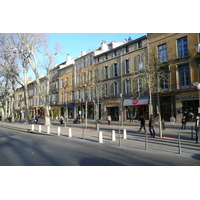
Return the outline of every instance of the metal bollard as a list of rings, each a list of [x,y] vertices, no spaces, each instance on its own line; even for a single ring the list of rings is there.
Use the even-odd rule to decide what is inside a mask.
[[[32,129],[30,130],[34,131],[34,124],[32,124]]]
[[[84,139],[84,129],[85,127],[83,125],[82,137],[83,141]]]
[[[69,129],[69,133],[68,137],[72,137],[72,131],[70,127]]]
[[[111,140],[114,141],[116,141],[115,132],[115,130],[112,130],[111,136]]]
[[[193,140],[193,126],[191,126],[191,140]]]
[[[146,135],[145,133],[145,150],[149,149],[148,148],[148,140],[147,131],[145,131]]]
[[[47,134],[50,134],[50,126],[47,126]]]
[[[61,134],[61,130],[59,126],[58,129],[58,134],[56,135],[60,135]]]
[[[123,139],[127,139],[126,129],[124,129],[123,132]]]
[[[181,145],[180,136],[180,132],[178,132],[178,149],[180,155],[181,153]]]
[[[39,132],[41,132],[42,128],[41,129],[41,125],[39,125]]]
[[[119,128],[119,146],[121,146],[121,132],[120,134],[121,130]]]
[[[99,131],[99,138],[98,136],[99,140],[99,143],[103,143],[103,136],[101,131]]]

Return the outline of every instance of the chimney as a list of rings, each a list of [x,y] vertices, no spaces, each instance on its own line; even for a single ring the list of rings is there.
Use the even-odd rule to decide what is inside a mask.
[[[66,63],[70,62],[71,60],[71,56],[72,55],[68,54],[66,56]]]
[[[82,56],[86,55],[86,51],[82,50],[81,52],[81,56]]]
[[[108,51],[108,44],[107,46],[106,41],[103,40],[101,44],[101,49],[104,53],[104,51]]]

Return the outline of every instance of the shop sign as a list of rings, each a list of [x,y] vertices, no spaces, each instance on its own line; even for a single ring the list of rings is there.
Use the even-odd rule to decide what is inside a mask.
[[[148,99],[149,101],[148,97],[144,97],[144,98],[129,99],[124,99],[123,107],[124,106],[135,106],[144,105],[148,105]]]
[[[176,99],[184,99],[197,98],[200,96],[196,95],[189,95],[187,96],[177,96]]]

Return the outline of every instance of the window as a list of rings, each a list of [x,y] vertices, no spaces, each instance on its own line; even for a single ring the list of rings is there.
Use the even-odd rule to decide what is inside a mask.
[[[61,79],[61,88],[65,87],[64,86],[64,81],[65,80]]]
[[[161,91],[168,91],[169,87],[169,72],[167,71],[163,71],[163,73],[161,73],[160,78],[160,85]]]
[[[178,58],[182,58],[183,57],[188,56],[188,50],[187,37],[183,37],[185,38],[181,38],[177,40],[178,52]]]
[[[113,54],[115,58],[117,56],[118,56],[117,50],[116,52],[115,50]]]
[[[73,90],[71,94],[72,101],[73,103],[75,99],[74,92]]]
[[[105,66],[105,79],[108,79],[108,66]]]
[[[166,44],[164,44],[159,46],[158,47],[158,58],[160,63],[167,62],[167,51]]]
[[[108,84],[105,84],[105,95],[107,98],[108,94]]]
[[[114,82],[114,97],[117,97],[118,95],[118,83],[116,82]]]
[[[129,46],[126,46],[125,48],[125,52],[128,53],[129,51]]]
[[[189,64],[187,64],[185,65],[179,66],[179,71],[180,85],[180,89],[185,89],[190,88],[190,75]]]
[[[93,71],[91,69],[89,72],[89,83],[92,83],[93,81]]]
[[[77,62],[77,69],[80,69],[81,67],[81,61],[79,59]]]
[[[104,56],[104,60],[107,60],[108,59],[108,55],[106,53]]]
[[[66,86],[68,86],[68,78],[66,78]]]
[[[138,44],[138,48],[141,48],[142,46],[142,41],[139,41]]]
[[[74,76],[72,76],[71,80],[71,84],[73,87],[74,83]]]
[[[78,74],[77,77],[77,86],[80,87],[80,74]]]
[[[137,68],[138,70],[142,70],[143,68],[143,55],[141,54],[136,57],[136,62]]]
[[[117,63],[114,63],[114,76],[118,76],[118,67]]]
[[[127,75],[130,71],[130,60],[128,59],[126,60],[125,61],[125,72]]]
[[[86,73],[84,73],[82,79],[83,77],[83,81],[82,84],[85,85],[86,83]]]
[[[125,81],[125,93],[126,97],[130,97],[130,90],[131,92],[130,85],[130,81],[131,80],[127,79]]]

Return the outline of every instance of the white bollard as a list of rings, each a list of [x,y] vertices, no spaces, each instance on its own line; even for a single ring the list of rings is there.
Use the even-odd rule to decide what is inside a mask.
[[[124,129],[123,132],[123,139],[127,139],[126,129]]]
[[[103,143],[103,136],[101,131],[99,131],[99,143]]]
[[[62,134],[61,133],[61,130],[59,126],[58,128],[58,135]]]
[[[39,125],[39,132],[41,132],[41,125]]]
[[[50,134],[50,126],[47,126],[47,134]]]
[[[115,130],[112,130],[112,132],[111,137],[112,141],[116,141],[115,132]]]
[[[72,137],[72,131],[70,127],[69,129],[69,133],[68,137]]]
[[[32,124],[32,129],[30,130],[34,131],[34,124]]]

